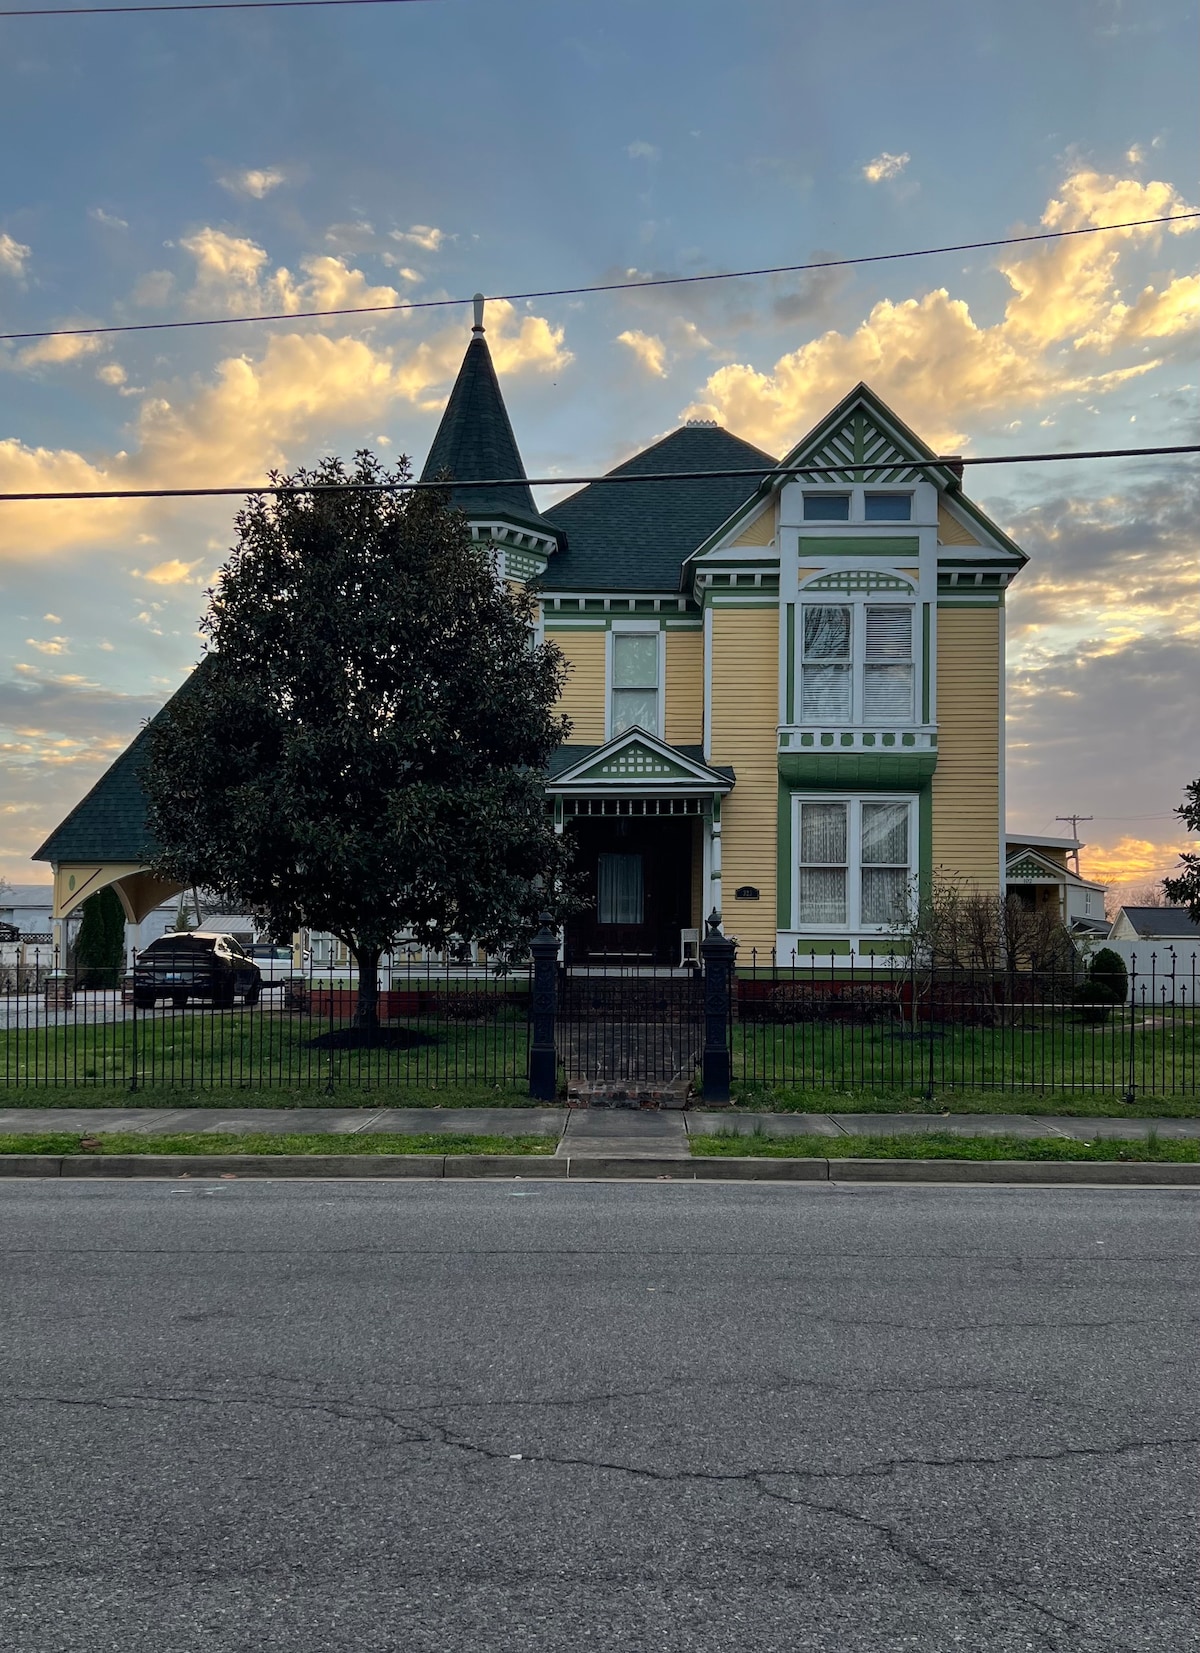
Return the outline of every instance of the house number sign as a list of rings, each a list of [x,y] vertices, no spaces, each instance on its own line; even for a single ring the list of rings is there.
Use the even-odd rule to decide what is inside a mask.
[[[750,885],[744,885],[737,888],[735,892],[735,900],[742,900],[755,901],[760,899],[760,892],[758,888]]]

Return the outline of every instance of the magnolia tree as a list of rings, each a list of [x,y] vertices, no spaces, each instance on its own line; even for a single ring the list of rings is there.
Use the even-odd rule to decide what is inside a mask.
[[[389,472],[366,451],[349,470],[336,459],[283,481],[300,492],[253,497],[236,519],[238,541],[216,583],[202,627],[209,647],[198,669],[152,727],[146,781],[158,872],[177,883],[218,888],[265,918],[273,934],[288,933],[301,923],[334,933],[352,949],[359,973],[357,1024],[375,1024],[379,959],[400,932],[436,949],[456,938],[474,938],[500,959],[522,950],[542,908],[561,913],[567,849],[548,815],[541,773],[570,726],[555,710],[567,668],[555,645],[535,642],[531,598],[498,579],[491,554],[471,540],[466,522],[441,491],[386,489],[409,480],[407,460]]]

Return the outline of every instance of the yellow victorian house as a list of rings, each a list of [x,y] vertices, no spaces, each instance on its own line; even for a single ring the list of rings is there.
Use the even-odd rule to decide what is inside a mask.
[[[503,486],[455,487],[453,497],[508,579],[536,586],[540,628],[560,646],[572,668],[562,702],[573,728],[545,780],[557,828],[574,836],[589,903],[565,934],[567,961],[676,964],[691,953],[705,913],[720,911],[741,957],[886,953],[912,893],[941,875],[990,892],[1004,887],[1004,600],[1026,556],[962,491],[962,466],[938,456],[862,383],[778,460],[712,423],[689,422],[544,512],[534,505],[476,306],[475,328],[422,474]],[[132,922],[172,893],[151,875],[140,774],[145,737],[138,737],[36,854],[54,865],[56,919],[104,884],[114,885]]]

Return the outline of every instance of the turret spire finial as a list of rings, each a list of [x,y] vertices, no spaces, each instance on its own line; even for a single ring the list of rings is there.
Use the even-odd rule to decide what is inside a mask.
[[[482,335],[485,330],[483,321],[485,300],[484,295],[478,292],[473,296],[474,316],[473,333]]]

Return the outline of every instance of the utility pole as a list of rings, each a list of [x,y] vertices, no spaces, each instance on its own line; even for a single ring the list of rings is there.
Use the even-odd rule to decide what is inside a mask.
[[[1056,821],[1071,824],[1073,838],[1078,842],[1078,823],[1092,821],[1093,817],[1089,815],[1072,814],[1056,817]],[[1074,870],[1077,876],[1080,875],[1079,858],[1079,851],[1076,847],[1071,853],[1074,860]]]

